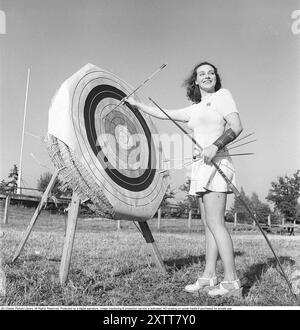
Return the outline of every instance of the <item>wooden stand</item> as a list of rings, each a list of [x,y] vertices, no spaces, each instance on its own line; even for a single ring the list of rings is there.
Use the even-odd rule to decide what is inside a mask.
[[[79,196],[75,193],[73,193],[71,203],[68,211],[68,215],[64,246],[63,251],[59,273],[60,283],[63,284],[67,281],[71,260],[72,250],[74,242],[76,228],[80,202]]]
[[[68,212],[67,226],[66,231],[62,257],[60,266],[59,275],[60,282],[62,285],[66,283],[67,280],[71,262],[71,258],[75,235],[80,203],[80,197],[75,193],[73,193],[72,198]],[[12,262],[14,262],[19,256],[26,242],[41,211],[43,207],[47,201],[48,196],[51,191],[52,187],[53,187],[59,171],[56,170],[51,179],[46,190],[43,195],[39,204],[34,214],[14,255]],[[153,254],[156,262],[161,271],[165,274],[166,273],[166,269],[147,222],[145,221],[138,221],[142,233],[147,243],[151,244]]]
[[[140,221],[138,222],[141,229],[142,234],[146,241],[146,243],[150,243],[152,248],[153,254],[153,255],[158,266],[163,273],[164,274],[166,274],[166,269],[160,254],[156,244],[152,235],[151,231],[147,222],[145,221]]]
[[[53,175],[45,191],[42,196],[41,200],[37,208],[36,209],[34,214],[31,220],[29,225],[26,230],[22,240],[21,241],[16,251],[12,260],[13,262],[17,259],[21,252],[28,238],[37,219],[44,205],[46,204],[48,196],[52,189],[56,180],[59,171],[57,170],[56,170]]]

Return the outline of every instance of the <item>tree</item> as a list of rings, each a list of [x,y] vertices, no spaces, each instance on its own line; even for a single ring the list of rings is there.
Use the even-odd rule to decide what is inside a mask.
[[[63,195],[67,196],[71,195],[72,191],[71,189],[62,190],[62,182],[57,178],[53,187],[51,191],[51,195],[56,197],[57,198]],[[49,172],[44,172],[40,177],[37,182],[37,189],[42,192],[44,192],[46,189],[52,177],[52,174]]]
[[[17,164],[14,164],[12,169],[10,169],[8,177],[10,179],[7,183],[7,186],[11,192],[15,193],[17,192],[18,178],[18,169],[16,165]]]
[[[0,183],[0,194],[5,194],[6,192],[7,182],[3,179]]]
[[[268,204],[260,202],[257,192],[253,192],[250,199],[246,194],[242,187],[240,191],[241,197],[247,204],[250,207],[254,214],[256,214],[259,221],[262,222],[262,221],[267,222],[268,215],[272,212]],[[248,223],[252,223],[254,221],[239,198],[235,197],[233,207],[232,205],[231,211],[234,215],[235,211],[238,215],[238,218],[240,222]]]
[[[281,212],[284,217],[286,221],[293,221],[296,219],[298,207],[298,200],[300,196],[300,170],[298,170],[291,176],[282,176],[278,177],[276,181],[271,182],[272,187],[269,191],[268,195],[266,199],[273,203],[274,203],[275,209]]]
[[[165,207],[169,205],[171,203],[167,200],[169,199],[173,199],[174,198],[176,193],[175,194],[175,189],[171,189],[171,187],[169,186],[166,192],[160,205],[160,207]]]
[[[299,223],[300,223],[300,204],[298,204],[296,208],[296,222]]]
[[[243,204],[240,200],[240,199],[235,196],[233,206],[231,207],[231,211],[233,214],[235,213],[239,214],[238,215],[239,222],[244,223],[252,223],[252,221],[251,217]],[[251,206],[251,199],[247,196],[246,195],[244,190],[241,186],[240,193],[241,199],[243,199],[247,204]]]
[[[271,210],[268,204],[264,203],[261,202],[258,197],[257,193],[253,192],[250,201],[250,205],[257,216],[259,220],[264,220],[264,222],[267,222],[268,215],[271,214]]]
[[[190,186],[191,182],[191,178],[189,177],[187,177],[185,183],[179,186],[179,190],[180,190],[186,194],[186,195],[183,201],[180,203],[182,207],[184,206],[187,208],[198,208],[198,201],[196,197],[197,196],[189,195]]]

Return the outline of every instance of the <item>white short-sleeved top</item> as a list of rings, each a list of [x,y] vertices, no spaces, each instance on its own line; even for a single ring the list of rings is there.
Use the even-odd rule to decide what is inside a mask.
[[[194,130],[194,137],[201,147],[206,147],[212,144],[218,138],[223,134],[225,128],[226,122],[224,119],[227,115],[233,112],[238,112],[236,104],[230,92],[226,88],[221,88],[216,92],[211,94],[203,99],[198,103],[191,106],[188,111],[188,118],[189,116],[188,127]]]

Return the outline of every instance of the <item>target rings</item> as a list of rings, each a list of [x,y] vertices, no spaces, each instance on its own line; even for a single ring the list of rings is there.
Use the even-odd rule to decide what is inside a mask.
[[[159,206],[168,186],[167,178],[159,174],[159,166],[160,152],[154,141],[156,130],[150,118],[128,104],[120,103],[122,99],[132,92],[133,88],[116,76],[95,66],[89,64],[67,79],[56,94],[50,107],[48,129],[50,145],[50,155],[56,165],[61,167],[63,165],[70,170],[70,161],[66,163],[66,147],[69,153],[68,157],[72,159],[77,168],[68,173],[72,180],[68,179],[69,184],[81,194],[91,199],[98,208],[107,208],[112,218],[119,219],[139,220],[151,218]],[[65,150],[57,153],[55,158],[53,152],[57,149],[62,150],[62,142]],[[56,157],[60,153],[60,162]]]

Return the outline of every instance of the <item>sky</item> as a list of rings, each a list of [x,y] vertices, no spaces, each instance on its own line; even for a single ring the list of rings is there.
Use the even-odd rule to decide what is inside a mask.
[[[237,188],[243,187],[248,196],[255,192],[264,203],[272,182],[279,176],[293,174],[300,166],[300,114],[299,110],[300,38],[300,1],[292,0],[213,0],[209,1],[203,0],[59,0],[0,0],[1,19],[5,15],[5,31],[0,31],[0,93],[1,129],[0,144],[1,158],[0,179],[6,179],[13,164],[19,164],[27,72],[30,67],[30,73],[24,141],[22,175],[26,187],[36,187],[37,180],[43,172],[54,169],[42,140],[47,132],[49,106],[52,98],[62,82],[87,63],[92,63],[115,74],[133,86],[137,86],[167,61],[168,66],[139,91],[139,95],[146,103],[149,95],[166,109],[181,108],[190,104],[186,97],[186,92],[182,84],[196,63],[206,60],[217,66],[222,79],[222,86],[230,90],[237,104],[244,129],[243,135],[255,132],[256,142],[235,151],[255,153],[251,156],[235,157],[234,161],[237,173]],[[159,133],[181,134],[171,122],[153,119]],[[171,173],[171,187],[175,188],[185,181],[189,169],[183,169]]]

